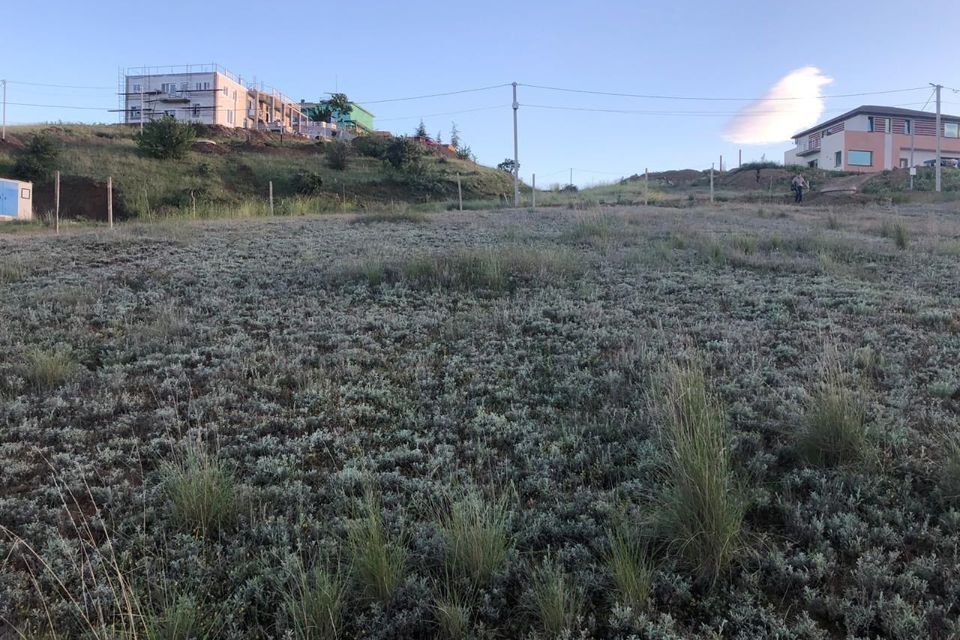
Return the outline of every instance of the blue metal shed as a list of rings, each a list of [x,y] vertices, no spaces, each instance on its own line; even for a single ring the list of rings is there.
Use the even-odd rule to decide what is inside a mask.
[[[0,178],[0,222],[7,220],[32,220],[32,205],[33,183]]]

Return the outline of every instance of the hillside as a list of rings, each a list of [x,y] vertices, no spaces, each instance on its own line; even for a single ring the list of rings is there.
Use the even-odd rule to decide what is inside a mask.
[[[500,199],[514,190],[509,174],[468,161],[432,156],[424,157],[422,173],[416,175],[390,170],[381,159],[363,155],[353,144],[346,170],[334,170],[327,165],[330,144],[243,130],[205,127],[184,160],[158,160],[144,156],[135,144],[135,130],[119,126],[65,125],[9,128],[6,144],[0,144],[0,176],[11,177],[16,157],[34,134],[42,131],[53,137],[60,149],[58,165],[62,175],[62,212],[65,217],[102,218],[105,214],[105,185],[109,176],[113,178],[116,217],[158,217],[196,213],[200,216],[254,215],[268,212],[269,182],[273,183],[276,214],[308,213],[331,210],[358,210],[391,203],[434,203],[450,205],[457,200],[456,173],[460,173],[465,199]],[[53,208],[53,187],[49,181],[36,184],[35,211],[41,214]]]

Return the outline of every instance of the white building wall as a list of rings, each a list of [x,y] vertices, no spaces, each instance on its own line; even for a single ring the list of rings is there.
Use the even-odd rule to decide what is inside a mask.
[[[819,168],[827,170],[842,170],[846,159],[843,155],[844,151],[844,133],[840,132],[827,136],[823,136],[821,140],[821,148]],[[839,166],[836,166],[835,158],[838,151],[841,152],[841,161]]]

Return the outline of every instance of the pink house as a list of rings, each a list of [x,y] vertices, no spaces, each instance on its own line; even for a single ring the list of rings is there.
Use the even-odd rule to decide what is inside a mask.
[[[825,170],[872,172],[935,163],[936,133],[935,115],[929,112],[899,108],[867,105],[855,109],[793,136],[796,147],[785,153],[785,164],[818,167]],[[948,164],[960,163],[960,116],[941,115],[941,158]]]

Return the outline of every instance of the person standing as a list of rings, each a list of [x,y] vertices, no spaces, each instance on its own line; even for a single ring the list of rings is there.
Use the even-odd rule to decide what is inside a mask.
[[[795,203],[802,203],[804,190],[810,187],[802,175],[798,173],[794,177],[791,182],[791,187],[794,192],[795,198]]]

